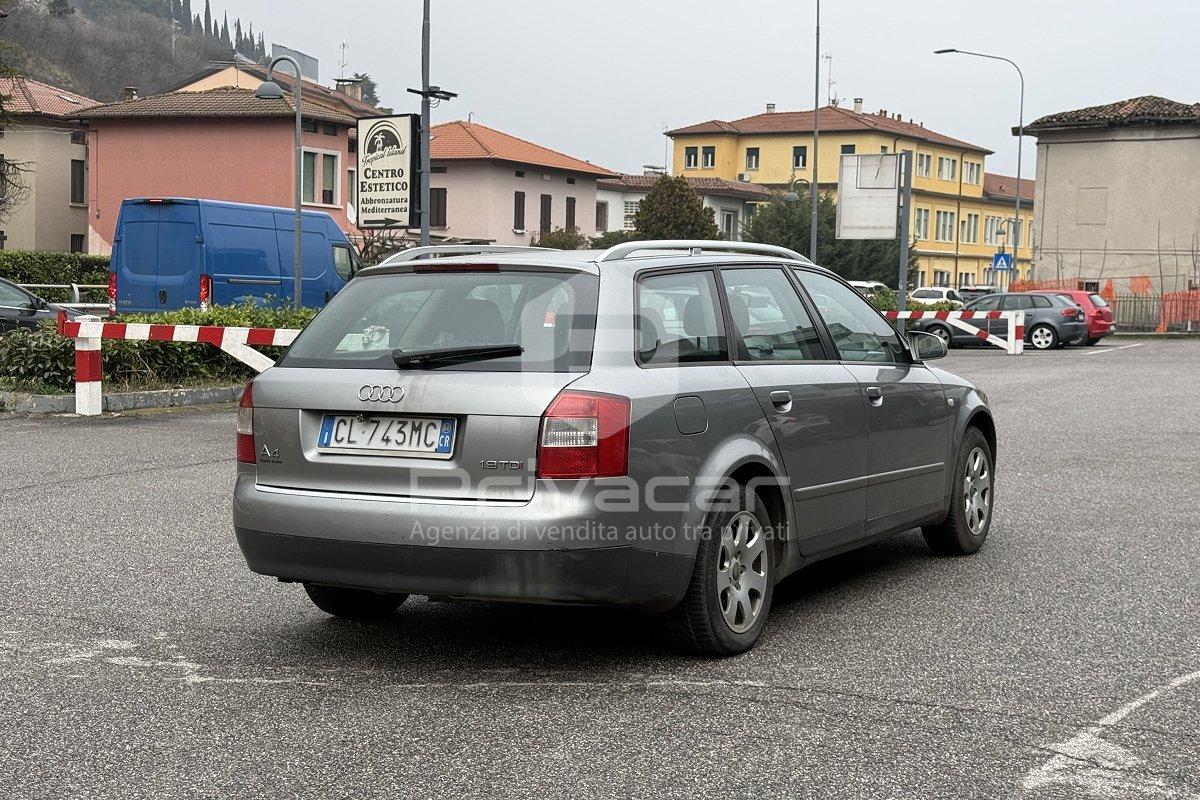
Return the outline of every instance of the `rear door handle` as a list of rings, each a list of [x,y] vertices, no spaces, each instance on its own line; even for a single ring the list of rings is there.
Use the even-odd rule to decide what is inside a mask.
[[[876,386],[868,386],[865,391],[866,396],[871,404],[874,406],[880,406],[883,401],[883,392],[881,388]]]
[[[789,390],[777,390],[771,392],[769,397],[773,405],[782,408],[790,405],[792,401],[792,396]]]

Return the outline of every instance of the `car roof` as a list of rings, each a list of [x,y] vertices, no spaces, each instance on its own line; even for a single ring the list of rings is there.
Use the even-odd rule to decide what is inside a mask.
[[[359,271],[360,276],[410,272],[415,265],[452,265],[493,264],[577,271],[595,275],[603,271],[631,276],[646,269],[692,266],[715,266],[754,263],[766,263],[797,267],[802,266],[833,275],[830,270],[813,264],[805,259],[797,260],[764,253],[711,251],[692,254],[686,249],[670,250],[657,249],[642,251],[645,255],[632,254],[612,260],[599,261],[608,250],[595,250],[519,249],[521,250],[445,256],[434,259],[415,260],[366,267]]]

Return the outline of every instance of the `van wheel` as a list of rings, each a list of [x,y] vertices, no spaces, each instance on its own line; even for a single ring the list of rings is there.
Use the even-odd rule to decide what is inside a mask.
[[[771,520],[759,502],[751,502],[744,486],[735,486],[725,504],[709,513],[699,542],[692,578],[682,604],[675,610],[672,622],[676,637],[685,648],[703,655],[724,656],[737,654],[752,648],[758,639],[767,619],[773,594],[774,576],[774,533]]]
[[[938,525],[922,527],[922,532],[927,543],[935,552],[954,555],[968,555],[978,551],[987,537],[992,519],[994,506],[994,463],[991,449],[985,437],[976,427],[969,427],[959,448],[949,512],[945,520]]]
[[[379,593],[366,590],[332,587],[309,583],[305,583],[304,588],[310,599],[318,608],[333,616],[351,619],[375,619],[385,617],[393,613],[407,598],[408,594]]]

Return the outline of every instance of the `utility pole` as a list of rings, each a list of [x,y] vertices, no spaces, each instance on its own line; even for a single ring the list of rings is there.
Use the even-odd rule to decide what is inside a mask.
[[[912,213],[912,152],[903,149],[899,155],[901,175],[901,193],[900,240],[899,244],[900,254],[899,274],[897,292],[897,307],[899,311],[906,311],[906,293],[907,289],[910,233],[910,228]],[[897,319],[897,329],[903,337],[905,331],[905,320]]]
[[[448,100],[458,95],[430,84],[430,0],[423,1],[422,46],[422,87],[418,90],[409,88],[408,92],[422,96],[421,104],[419,178],[420,246],[427,246],[430,242],[430,187],[429,183],[430,167],[430,119],[431,99]]]
[[[820,0],[816,0],[815,46],[814,61],[815,66],[814,77],[813,159],[812,182],[810,187],[811,199],[811,221],[809,259],[815,263],[817,259],[817,236],[819,193],[818,171],[819,155],[820,63],[821,59],[820,44]]]

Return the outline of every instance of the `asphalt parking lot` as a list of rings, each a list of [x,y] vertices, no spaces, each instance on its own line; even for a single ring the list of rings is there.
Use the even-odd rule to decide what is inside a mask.
[[[651,619],[606,610],[409,601],[391,622],[366,624],[333,621],[311,606],[300,589],[248,573],[232,536],[228,503],[233,469],[233,411],[227,408],[104,417],[0,420],[0,566],[0,797],[581,797],[1200,798],[1200,341],[1115,341],[1091,347],[1009,357],[993,349],[955,350],[942,364],[984,387],[996,412],[1000,438],[996,516],[989,542],[975,558],[934,558],[916,531],[802,571],[779,588],[767,633],[754,652],[729,660],[697,660],[678,655]]]

